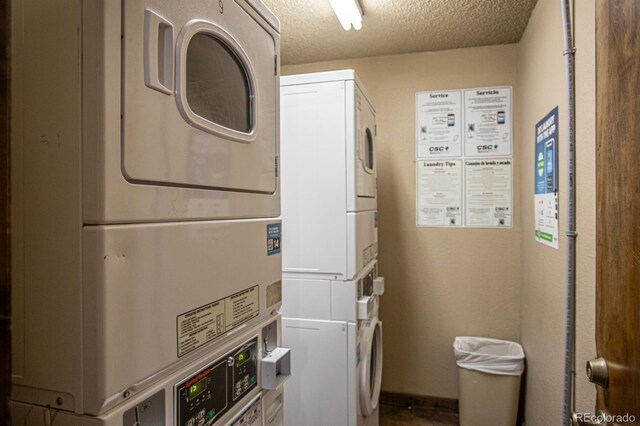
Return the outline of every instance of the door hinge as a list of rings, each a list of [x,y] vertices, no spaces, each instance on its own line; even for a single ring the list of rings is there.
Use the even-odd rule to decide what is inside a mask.
[[[377,136],[377,125],[374,125],[374,136]]]
[[[278,76],[278,56],[277,53],[274,57],[274,75]]]
[[[275,156],[275,177],[277,178],[279,175],[279,157],[277,156]]]

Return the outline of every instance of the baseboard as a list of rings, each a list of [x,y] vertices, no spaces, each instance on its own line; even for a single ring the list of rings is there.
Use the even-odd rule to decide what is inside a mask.
[[[427,416],[431,415],[435,412],[445,414],[458,414],[458,400],[446,398],[408,394],[383,391],[380,393],[379,404],[398,409],[410,410],[417,416]]]

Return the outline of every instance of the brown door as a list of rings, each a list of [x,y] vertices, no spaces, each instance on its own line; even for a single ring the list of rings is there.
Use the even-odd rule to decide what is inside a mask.
[[[9,82],[10,64],[9,57],[10,51],[9,46],[10,18],[9,1],[0,1],[0,8],[0,425],[10,425],[11,355],[11,342],[10,327],[11,323],[10,250],[9,220],[10,204],[10,196],[9,167],[10,163],[9,142]]]
[[[640,0],[596,0],[596,58],[597,66],[596,87],[597,107],[597,210],[596,343],[598,355],[606,360],[608,373],[608,387],[597,386],[597,409],[612,415],[634,415],[636,424],[640,424]],[[623,424],[630,418],[610,418],[609,424]]]

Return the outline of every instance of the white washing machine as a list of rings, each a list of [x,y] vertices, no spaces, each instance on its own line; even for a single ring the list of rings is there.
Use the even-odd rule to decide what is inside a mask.
[[[60,412],[97,417],[119,410],[217,350],[272,315],[281,304],[281,283],[279,165],[279,22],[259,0],[191,0],[187,3],[164,0],[63,0],[53,3],[30,0],[12,0],[14,69],[12,138],[13,228],[13,402],[54,408]]]
[[[282,242],[288,246],[283,253],[283,274],[315,278],[321,273],[329,279],[351,280],[376,257],[378,252],[375,142],[376,138],[375,109],[353,70],[337,71],[281,77],[281,102],[282,217],[287,226]]]
[[[357,367],[357,371],[358,397],[356,410],[357,420],[357,425],[362,426],[377,426],[379,423],[379,409],[378,405],[381,387],[382,363],[383,348],[382,347],[382,323],[376,314],[366,321],[362,321],[358,334],[357,348],[361,349],[360,354],[360,363]]]
[[[208,426],[213,424],[231,426],[284,426],[284,394],[283,385],[290,371],[288,354],[276,354],[281,340],[276,331],[280,329],[280,315],[275,313],[270,318],[238,335],[193,362],[190,366],[178,370],[116,407],[97,417],[75,414],[68,411],[17,402],[12,403],[13,424],[32,426],[56,424],[66,426],[94,425],[99,426],[159,426],[163,425],[188,426]]]
[[[288,401],[285,410],[285,424],[301,426],[351,425],[349,426],[378,425],[378,406],[382,369],[382,324],[378,317],[378,298],[384,291],[384,279],[377,276],[377,262],[373,263],[352,281],[331,281],[303,278],[283,278],[283,344],[292,350],[292,376],[285,386]]]

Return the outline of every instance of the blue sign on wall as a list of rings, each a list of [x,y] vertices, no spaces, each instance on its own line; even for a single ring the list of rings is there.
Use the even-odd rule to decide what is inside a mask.
[[[558,107],[555,107],[552,111],[543,118],[536,126],[535,178],[535,194],[557,193],[558,189]]]
[[[534,182],[535,186],[534,204],[535,208],[535,237],[538,242],[556,249],[559,249],[558,230],[558,126],[558,107],[556,107],[537,123],[535,130]]]

